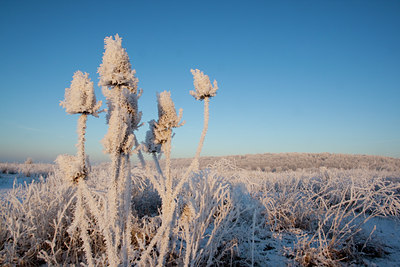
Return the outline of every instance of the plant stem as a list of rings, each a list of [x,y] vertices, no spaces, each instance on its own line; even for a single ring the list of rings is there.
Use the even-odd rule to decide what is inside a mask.
[[[165,187],[166,187],[165,194],[162,200],[162,226],[163,233],[161,239],[161,246],[159,249],[160,254],[158,258],[159,258],[158,266],[164,266],[165,258],[169,248],[170,242],[171,231],[171,227],[173,219],[173,215],[175,211],[175,207],[173,197],[172,183],[171,168],[171,148],[172,130],[170,130],[169,135],[165,144],[163,144],[163,150],[165,154],[166,158],[165,167],[166,178]]]
[[[171,131],[167,140],[164,147],[164,152],[166,157],[165,164],[166,183],[166,191],[168,196],[170,196],[172,192],[172,186],[171,167],[171,138],[172,140],[171,133],[173,131]]]
[[[81,170],[82,172],[86,173],[86,164],[85,145],[85,135],[86,129],[87,115],[86,113],[82,113],[78,120],[77,133],[78,131],[78,142],[76,146],[77,146],[78,150],[77,156],[80,164]]]
[[[204,101],[204,123],[202,133],[200,139],[195,156],[191,164],[187,170],[184,176],[184,179],[189,175],[191,171],[198,171],[199,169],[199,159],[200,155],[204,142],[205,137],[208,129],[209,115],[209,104],[210,98],[205,96]]]
[[[125,182],[123,190],[124,190],[124,197],[123,201],[124,205],[124,212],[122,224],[123,237],[122,248],[122,256],[123,260],[122,265],[124,266],[128,266],[128,252],[130,247],[131,241],[130,234],[131,236],[131,200],[132,196],[131,192],[132,190],[132,186],[130,174],[130,167],[129,154],[125,154],[124,157],[125,161],[125,165],[124,167],[125,171],[124,176]]]
[[[156,168],[158,172],[162,177],[163,175],[163,173],[160,166],[156,153],[151,153],[154,161],[155,163]]]
[[[146,163],[144,159],[143,154],[140,148],[138,151],[138,156],[139,160],[141,163],[143,169],[146,169]],[[135,147],[138,147],[139,145],[139,143],[135,134],[134,137]]]
[[[87,232],[88,232],[88,224],[86,216],[84,207],[83,206],[83,189],[85,181],[81,180],[78,181],[77,198],[77,203],[75,219],[79,221],[80,235],[81,238],[83,242],[83,246],[85,254],[86,259],[89,267],[95,266],[93,261],[91,247],[90,242],[90,238]]]

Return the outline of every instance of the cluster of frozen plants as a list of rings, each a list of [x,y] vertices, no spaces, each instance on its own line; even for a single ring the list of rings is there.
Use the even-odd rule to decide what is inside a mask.
[[[0,265],[42,265],[133,266],[256,266],[293,264],[314,265],[365,264],[366,258],[381,257],[390,250],[377,243],[374,230],[367,232],[362,229],[366,222],[378,216],[398,220],[400,209],[400,172],[396,171],[318,169],[313,171],[304,170],[276,173],[238,169],[228,161],[219,161],[200,171],[199,158],[208,126],[209,102],[218,89],[217,82],[211,83],[209,77],[198,70],[192,70],[195,91],[189,93],[204,103],[204,125],[197,151],[189,166],[184,169],[171,169],[171,144],[174,128],[182,126],[182,109],[177,113],[169,91],[157,94],[158,120],[150,121],[145,141],[139,144],[134,132],[142,125],[137,103],[142,91],[137,88],[138,82],[120,38],[116,36],[105,38],[105,50],[102,63],[98,70],[102,90],[107,100],[107,115],[108,131],[102,142],[111,159],[111,164],[91,167],[85,152],[85,135],[87,115],[99,116],[101,105],[94,96],[93,84],[86,73],[76,72],[61,104],[69,114],[79,114],[77,156],[61,155],[56,160],[58,166],[52,175],[26,186],[15,186],[1,202],[0,249]],[[138,156],[141,166],[133,169],[130,165],[132,153]],[[154,166],[144,160],[143,152],[151,154]],[[159,160],[162,155],[166,156],[161,167]]]

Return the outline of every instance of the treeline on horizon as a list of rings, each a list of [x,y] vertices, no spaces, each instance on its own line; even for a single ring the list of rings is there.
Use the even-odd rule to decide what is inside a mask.
[[[200,168],[205,168],[219,160],[224,159],[231,161],[237,168],[248,170],[255,170],[267,172],[275,172],[294,171],[303,169],[314,169],[323,167],[347,170],[352,169],[362,169],[377,170],[396,171],[400,170],[400,159],[382,156],[366,155],[338,154],[330,153],[275,153],[253,154],[237,155],[214,157],[200,157]],[[186,168],[190,163],[190,159],[186,158],[177,158],[172,160],[173,168]]]
[[[253,154],[237,155],[213,157],[199,157],[200,169],[204,169],[220,160],[228,160],[236,167],[240,169],[268,172],[280,172],[302,170],[314,170],[322,167],[347,170],[354,169],[382,170],[391,171],[400,171],[400,159],[382,156],[366,155],[336,154],[332,153],[275,153]],[[42,175],[53,171],[53,164],[31,163],[0,163],[0,173],[34,175]],[[175,169],[187,168],[190,164],[192,158],[174,158],[172,161],[172,167]],[[104,165],[109,163],[101,163],[100,165]],[[148,161],[150,165],[153,163]]]

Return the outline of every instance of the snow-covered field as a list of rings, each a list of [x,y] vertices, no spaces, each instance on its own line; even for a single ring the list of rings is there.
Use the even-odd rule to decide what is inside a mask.
[[[27,184],[31,183],[33,181],[39,181],[41,177],[46,177],[54,171],[54,164],[37,164],[30,163],[26,164],[10,163],[0,163],[0,194],[4,196],[4,194],[15,186]]]
[[[231,161],[221,159],[216,163],[191,174],[180,193],[176,197],[176,208],[170,221],[170,241],[167,247],[166,265],[213,265],[255,266],[334,265],[400,266],[400,225],[399,221],[400,201],[400,170],[394,165],[388,169],[342,169],[321,167],[275,172],[246,170],[238,167]],[[160,212],[163,201],[148,175],[158,178],[156,170],[145,170],[137,166],[131,170],[132,186],[132,213],[128,219],[130,226],[129,245],[113,240],[116,247],[110,248],[106,244],[109,232],[105,231],[110,216],[107,204],[107,189],[110,183],[109,165],[105,164],[93,167],[85,183],[75,184],[65,180],[57,168],[44,179],[30,172],[31,177],[24,177],[22,170],[28,167],[22,163],[11,174],[1,173],[1,192],[0,265],[32,265],[91,264],[98,266],[110,264],[110,254],[119,255],[132,265],[156,265],[162,244],[163,222],[164,218]],[[172,170],[173,184],[177,186],[186,169],[176,168]],[[34,164],[30,167],[42,175],[49,167],[42,170]],[[83,222],[86,228],[85,235],[81,231]],[[126,256],[120,246],[126,246]],[[17,184],[13,187],[15,176]],[[28,186],[22,185],[26,181]]]
[[[19,175],[13,174],[0,174],[0,194],[4,196],[5,194],[13,188],[13,186],[17,186],[26,183],[28,184],[32,182],[34,178],[32,177],[27,177]]]

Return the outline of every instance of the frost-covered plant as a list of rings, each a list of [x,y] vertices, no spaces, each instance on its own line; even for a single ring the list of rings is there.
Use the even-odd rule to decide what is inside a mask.
[[[165,168],[166,176],[167,180],[171,180],[170,173],[171,166],[170,159],[171,146],[172,136],[172,129],[182,126],[186,122],[179,123],[182,118],[182,109],[179,110],[179,116],[177,115],[174,104],[171,98],[171,93],[166,91],[157,94],[158,110],[158,121],[154,123],[154,135],[155,139],[154,140],[155,144],[161,145],[162,150],[166,157],[166,163]]]
[[[75,231],[75,228],[79,228],[80,232],[80,236],[83,242],[87,262],[89,266],[94,266],[89,238],[87,232],[89,227],[86,212],[84,208],[82,199],[83,197],[82,186],[83,188],[88,172],[88,162],[87,157],[85,154],[85,137],[87,117],[89,114],[97,117],[102,103],[101,101],[97,102],[94,92],[93,83],[89,78],[87,73],[84,74],[80,71],[76,71],[71,82],[71,87],[65,89],[65,100],[59,104],[64,107],[69,114],[81,114],[78,120],[78,141],[77,145],[78,151],[77,156],[61,155],[57,157],[56,161],[63,173],[66,179],[78,184],[78,188],[76,193],[77,199],[73,221],[70,232]]]
[[[110,185],[108,197],[110,229],[113,237],[112,240],[107,240],[109,263],[111,265],[117,265],[121,262],[113,249],[120,246],[123,254],[123,263],[125,266],[127,259],[127,247],[129,244],[128,235],[130,227],[129,219],[130,217],[131,190],[130,165],[130,155],[134,146],[138,147],[138,143],[134,131],[140,127],[140,122],[142,113],[138,111],[138,100],[141,94],[137,89],[138,80],[135,76],[135,70],[133,70],[126,50],[122,46],[122,39],[116,34],[115,39],[112,37],[105,37],[105,51],[103,55],[103,61],[98,70],[100,77],[99,86],[102,86],[102,90],[107,100],[108,107],[107,122],[109,126],[107,133],[102,141],[105,148],[105,152],[110,154],[112,162],[112,168],[113,178]],[[145,163],[140,150],[138,148],[139,158],[144,167]],[[117,194],[120,190],[123,194]]]
[[[197,69],[196,70],[190,69],[193,76],[194,82],[195,91],[190,91],[190,94],[197,100],[204,100],[204,124],[203,129],[198,146],[194,159],[191,165],[188,169],[188,171],[194,170],[194,171],[198,170],[199,166],[199,159],[200,155],[204,142],[205,136],[207,132],[208,128],[209,116],[209,102],[211,97],[215,96],[218,88],[217,82],[215,79],[212,85],[208,76],[201,71]]]
[[[138,80],[135,76],[135,70],[132,70],[128,55],[124,48],[122,48],[122,40],[117,34],[114,39],[111,37],[105,37],[105,51],[103,57],[103,61],[98,70],[100,77],[99,86],[102,86],[102,90],[107,100],[108,108],[107,121],[109,128],[107,133],[103,140],[105,151],[111,155],[114,165],[114,170],[116,174],[115,179],[117,179],[119,170],[116,165],[122,156],[129,155],[134,145],[138,145],[135,136],[133,132],[139,128],[142,113],[138,111],[138,100],[141,94],[137,89]]]
[[[145,264],[151,262],[148,258],[152,248],[156,243],[160,243],[159,248],[160,255],[158,261],[159,266],[164,264],[166,254],[170,244],[171,230],[174,224],[174,220],[176,217],[176,200],[188,178],[192,170],[198,170],[198,160],[207,130],[208,126],[209,108],[209,98],[215,95],[218,88],[215,80],[213,87],[208,77],[198,70],[192,70],[196,92],[190,92],[197,100],[204,100],[205,104],[204,119],[204,127],[197,151],[194,159],[184,175],[175,187],[173,181],[171,174],[171,165],[170,156],[172,133],[172,129],[184,125],[180,122],[182,115],[182,109],[177,116],[174,104],[170,96],[170,92],[165,91],[157,95],[158,105],[158,114],[159,118],[157,122],[153,121],[150,122],[150,128],[147,133],[145,146],[148,152],[152,154],[157,168],[162,178],[161,182],[151,179],[155,187],[158,191],[162,200],[162,226],[148,248],[142,259],[141,264]],[[158,159],[155,154],[159,152],[161,144],[161,151],[165,154],[165,176],[164,176],[158,163]]]
[[[171,151],[172,129],[182,126],[184,122],[180,123],[182,116],[182,109],[179,110],[179,115],[177,115],[174,104],[171,98],[171,93],[166,91],[157,94],[158,112],[158,122],[152,121],[150,123],[150,129],[147,134],[146,143],[147,150],[152,153],[157,167],[161,176],[161,180],[150,179],[159,193],[162,200],[162,225],[146,250],[140,264],[145,265],[149,263],[149,255],[153,247],[157,242],[159,251],[158,266],[163,266],[165,262],[165,258],[167,254],[170,244],[171,231],[172,231],[176,208],[175,198],[179,191],[179,188],[173,188],[173,179],[171,173]],[[165,156],[165,177],[159,166],[158,161],[155,154],[160,147]]]
[[[81,114],[78,120],[78,124],[77,128],[78,134],[78,141],[77,145],[78,150],[77,157],[79,169],[76,176],[71,178],[76,182],[78,178],[85,178],[87,171],[85,149],[85,138],[87,115],[91,115],[98,117],[99,110],[102,104],[102,101],[96,102],[96,98],[94,92],[93,83],[88,76],[88,73],[82,73],[80,70],[74,73],[70,88],[65,88],[65,100],[60,102],[60,105],[65,108],[67,113],[72,114]],[[60,160],[59,163],[63,163],[65,161]],[[63,168],[67,169],[68,167]]]

